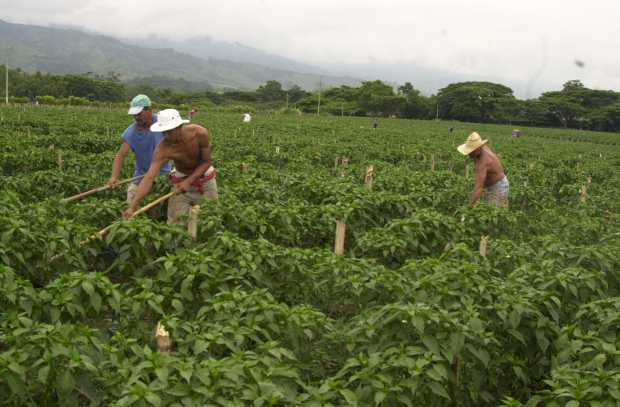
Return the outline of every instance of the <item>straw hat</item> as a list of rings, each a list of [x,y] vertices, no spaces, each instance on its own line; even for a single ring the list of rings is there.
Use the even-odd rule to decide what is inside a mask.
[[[457,147],[457,149],[460,153],[464,155],[468,155],[475,150],[482,146],[488,142],[488,140],[482,140],[480,136],[477,132],[472,132],[468,137],[465,143]]]

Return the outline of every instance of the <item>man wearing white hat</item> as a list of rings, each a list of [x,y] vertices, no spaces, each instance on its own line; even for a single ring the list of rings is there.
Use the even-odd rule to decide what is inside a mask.
[[[475,186],[469,200],[469,207],[473,206],[480,198],[484,189],[486,201],[495,206],[508,207],[509,182],[504,173],[503,168],[499,159],[487,144],[488,140],[482,140],[478,133],[474,132],[470,134],[465,143],[456,148],[462,154],[468,156],[474,160],[475,164]]]
[[[162,141],[155,150],[151,164],[137,191],[136,195],[123,215],[126,218],[130,217],[138,207],[141,201],[149,192],[156,177],[163,165],[173,159],[176,170],[170,174],[170,179],[179,194],[172,196],[168,202],[168,224],[174,224],[179,216],[187,214],[191,206],[197,204],[203,199],[217,200],[218,193],[214,169],[211,162],[211,150],[208,131],[202,126],[195,124],[188,124],[190,120],[183,120],[176,109],[166,109],[158,112],[158,121],[150,126],[150,130],[154,132],[161,132],[165,135]]]
[[[156,146],[160,143],[164,135],[160,132],[152,132],[149,127],[157,121],[157,116],[151,111],[151,102],[147,95],[140,94],[133,98],[130,104],[128,114],[133,116],[135,122],[126,128],[122,135],[122,143],[117,153],[113,162],[111,176],[107,183],[112,188],[117,185],[125,157],[128,155],[129,151],[133,151],[135,158],[134,177],[144,175],[150,167],[151,162]],[[136,180],[128,184],[127,193],[127,204],[132,201],[136,193],[140,180]],[[171,168],[169,163],[165,163],[160,170],[160,175],[165,175],[169,173]]]

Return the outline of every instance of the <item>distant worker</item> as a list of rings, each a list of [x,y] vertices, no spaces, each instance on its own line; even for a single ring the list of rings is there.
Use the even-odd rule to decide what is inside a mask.
[[[124,160],[130,150],[134,152],[135,158],[134,177],[144,175],[150,167],[154,151],[163,138],[162,132],[152,132],[149,127],[157,121],[157,116],[152,112],[150,99],[146,95],[140,94],[132,99],[128,113],[133,116],[135,122],[126,128],[122,135],[122,143],[114,159],[112,166],[112,174],[106,185],[114,188],[118,182],[119,177],[122,169]],[[128,185],[126,199],[128,203],[132,202],[141,180],[136,180]],[[166,162],[161,167],[160,175],[165,175],[169,173],[171,168],[170,164]]]
[[[252,121],[252,117],[250,113],[244,113],[243,122],[247,123]]]
[[[516,129],[513,129],[512,133],[512,137],[514,138],[518,138],[522,135],[521,134],[520,130]]]
[[[468,156],[474,160],[475,164],[475,186],[473,191],[470,196],[469,205],[471,207],[479,200],[484,189],[486,201],[493,205],[503,207],[508,207],[509,183],[507,178],[504,173],[500,160],[487,144],[488,140],[482,140],[478,133],[474,132],[470,134],[465,143],[456,148],[462,154]]]
[[[186,124],[190,121],[181,119],[179,112],[174,109],[166,109],[158,113],[158,121],[151,126],[151,131],[164,133],[164,138],[155,151],[151,165],[139,186],[135,196],[123,216],[128,219],[138,208],[141,201],[149,192],[155,178],[162,168],[169,160],[173,160],[176,170],[170,174],[170,179],[178,193],[170,198],[168,204],[168,224],[175,224],[179,216],[188,214],[190,208],[205,199],[218,200],[218,192],[214,169],[211,162],[211,149],[208,130],[197,124]]]
[[[193,108],[189,111],[188,118],[190,122],[192,121],[194,116],[198,111],[196,108]]]
[[[378,123],[375,121],[373,124],[373,129],[375,129],[375,131],[378,127]]]

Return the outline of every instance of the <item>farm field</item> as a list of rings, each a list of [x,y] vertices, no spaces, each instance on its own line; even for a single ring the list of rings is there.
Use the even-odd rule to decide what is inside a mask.
[[[121,133],[132,119],[123,111],[65,108],[1,107],[0,120],[0,405],[13,406],[289,406],[620,406],[620,135],[557,129],[521,128],[525,136],[513,140],[509,126],[385,119],[358,118],[256,115],[251,123],[241,123],[241,114],[198,114],[194,120],[211,130],[220,201],[202,203],[196,241],[184,228],[167,226],[162,207],[128,221],[119,221],[124,205],[124,187],[67,204],[62,199],[107,182]],[[469,210],[465,205],[473,184],[473,166],[454,148],[476,130],[500,156],[511,185],[509,211],[480,204]],[[170,333],[171,353],[158,354],[154,330],[160,321]],[[336,220],[346,223],[344,255],[334,255]],[[168,183],[160,178],[146,203],[169,191]],[[109,234],[81,245],[88,236],[113,223]],[[372,191],[364,186],[366,166],[374,167]],[[481,236],[488,236],[486,258],[479,254]],[[123,175],[131,177],[134,162],[126,160]],[[349,159],[347,165],[334,165],[342,157]]]

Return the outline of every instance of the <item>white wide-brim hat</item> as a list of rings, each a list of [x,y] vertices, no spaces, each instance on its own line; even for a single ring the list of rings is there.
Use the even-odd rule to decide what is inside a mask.
[[[464,155],[468,155],[474,151],[488,142],[488,140],[482,140],[480,136],[477,132],[472,132],[468,137],[464,144],[458,146],[457,149],[460,153]]]
[[[161,111],[157,115],[157,122],[156,122],[150,126],[150,131],[155,132],[163,132],[171,130],[182,125],[190,122],[191,121],[182,119],[179,113],[176,109],[166,109]]]

